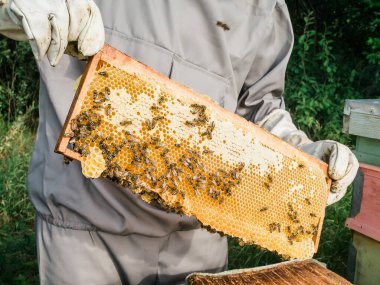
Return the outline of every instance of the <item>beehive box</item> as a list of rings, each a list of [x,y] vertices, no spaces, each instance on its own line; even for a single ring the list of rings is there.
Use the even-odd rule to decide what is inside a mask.
[[[359,161],[369,164],[380,166],[380,99],[361,99],[357,100],[346,100],[345,103],[343,119],[343,132],[356,136],[356,146],[354,152]]]
[[[239,238],[242,243],[256,244],[290,258],[310,258],[317,248],[323,221],[329,186],[326,176],[327,165],[304,153],[242,118],[225,110],[206,96],[197,93],[157,73],[148,67],[106,45],[89,63],[81,82],[55,150],[68,158],[81,160],[83,175],[91,178],[104,177],[127,188],[137,194],[148,203],[154,200],[162,205],[166,210],[188,215],[194,215],[206,229]]]
[[[351,213],[351,217],[346,220],[346,226],[375,240],[380,242],[380,213],[379,209],[380,205],[380,167],[362,163],[361,162],[358,174],[354,183],[354,189]]]
[[[380,272],[376,269],[380,267],[380,261],[378,257],[380,252],[380,214],[379,210],[380,204],[380,99],[361,99],[357,100],[346,100],[344,109],[343,126],[343,132],[356,136],[356,144],[354,152],[360,162],[360,167],[353,185],[353,193],[350,216],[346,221],[346,226],[353,230],[353,242],[349,249],[348,271],[349,279],[358,285],[362,284],[369,285],[380,284]]]
[[[186,285],[229,285],[236,284],[243,285],[247,284],[264,285],[272,284],[281,285],[309,285],[313,284],[324,285],[350,285],[351,283],[333,272],[327,269],[319,263],[313,260],[306,260],[302,261],[296,261],[284,262],[277,264],[267,266],[248,269],[237,270],[233,270],[215,274],[199,273],[190,274],[186,279]]]
[[[374,239],[371,238],[358,232],[353,232],[353,245],[352,245],[355,250],[355,260],[353,260],[355,265],[352,269],[350,262],[348,268],[348,273],[353,275],[351,280],[355,285],[380,285],[380,271],[378,270],[380,265],[379,257],[380,255],[380,243]],[[349,270],[353,270],[351,273]]]

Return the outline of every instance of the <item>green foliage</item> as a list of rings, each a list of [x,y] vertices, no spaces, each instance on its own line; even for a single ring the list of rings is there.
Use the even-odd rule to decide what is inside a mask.
[[[377,8],[380,8],[380,1],[362,0],[363,1],[367,3],[368,7],[373,8],[374,17],[369,23],[369,27],[368,27],[371,32],[371,36],[369,36],[367,41],[368,49],[368,50],[364,52],[369,63],[372,64],[376,66],[380,66],[380,37],[379,33],[380,23],[380,10]],[[377,74],[376,79],[380,78],[379,74],[379,70],[377,70]]]
[[[18,116],[26,113],[26,110],[34,110],[34,112],[29,112],[32,118],[36,118],[36,105],[39,81],[37,68],[29,44],[25,42],[17,42],[6,39],[0,35],[0,114],[3,119],[8,122],[12,121]]]
[[[34,131],[27,128],[25,120],[30,117],[28,111],[27,114],[22,116],[17,117],[13,123],[7,123],[0,119],[0,140],[2,143],[0,146],[0,252],[0,284],[37,284],[38,282],[34,230],[33,232],[34,216],[34,211],[27,194],[26,189],[26,178],[28,166],[34,140]]]
[[[324,0],[287,0],[288,5],[296,37],[300,37],[304,34],[305,26],[305,16],[312,12],[312,21],[307,30],[314,31],[316,35],[323,34],[328,30],[329,45],[335,58],[335,62],[337,69],[338,84],[346,84],[342,79],[347,78],[348,88],[354,91],[362,98],[378,98],[380,87],[379,49],[377,40],[379,37],[379,13],[380,1],[376,0],[338,0],[334,1]],[[321,50],[316,39],[310,46],[309,58],[313,61]],[[351,90],[344,92],[346,98],[351,98]],[[346,85],[341,85],[341,89]],[[289,78],[293,77],[290,73]]]
[[[315,22],[315,18],[313,12],[309,12],[304,18],[304,29],[302,35],[297,38],[294,46],[294,50],[288,68],[285,95],[287,104],[296,124],[302,129],[306,131],[313,140],[330,139],[348,143],[348,137],[341,134],[341,125],[344,100],[348,98],[360,98],[360,93],[352,86],[357,78],[357,72],[346,67],[339,65],[332,46],[333,42],[331,35],[331,31],[326,27],[324,31],[320,33],[313,29]]]

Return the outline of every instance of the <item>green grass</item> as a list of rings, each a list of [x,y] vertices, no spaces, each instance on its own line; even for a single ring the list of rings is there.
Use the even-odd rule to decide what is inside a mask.
[[[26,174],[34,140],[34,132],[24,125],[27,120],[24,115],[10,125],[0,121],[0,178],[0,284],[38,284],[38,275],[34,233],[33,229],[34,223],[34,211],[28,199],[26,191]],[[351,239],[351,232],[344,226],[344,222],[349,213],[351,198],[351,191],[343,200],[327,209],[319,250],[315,258],[327,264],[329,268],[344,277],[346,273],[348,246]],[[280,257],[271,252],[259,249],[255,246],[240,246],[235,239],[229,239],[229,268],[248,268],[281,262]]]
[[[28,199],[26,188],[26,178],[28,165],[34,140],[34,133],[26,127],[25,120],[26,116],[22,116],[11,124],[7,124],[0,120],[0,231],[0,284],[38,284],[37,265],[34,231],[34,211]]]

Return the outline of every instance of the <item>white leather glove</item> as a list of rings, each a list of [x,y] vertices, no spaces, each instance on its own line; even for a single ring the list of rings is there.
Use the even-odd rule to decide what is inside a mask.
[[[258,123],[259,126],[264,128],[273,134],[293,145],[321,160],[322,160],[328,164],[328,175],[332,180],[332,184],[327,203],[329,205],[337,202],[344,196],[347,191],[347,187],[351,184],[355,177],[359,166],[359,164],[355,156],[348,147],[335,141],[326,140],[314,142],[307,138],[306,134],[296,128],[292,121],[290,114],[284,110],[275,110]]]
[[[76,51],[85,56],[90,56],[96,53],[104,44],[104,28],[100,12],[95,3],[91,0],[0,0],[0,32],[6,36],[18,40],[29,40],[34,54],[38,60],[47,55],[50,64],[54,66],[58,63],[70,42],[77,42]]]

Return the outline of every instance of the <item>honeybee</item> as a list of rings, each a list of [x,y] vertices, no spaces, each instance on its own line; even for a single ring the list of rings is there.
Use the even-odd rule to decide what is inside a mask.
[[[287,204],[290,211],[294,211],[294,209],[291,203],[289,201],[288,204]]]
[[[152,121],[152,122],[156,122],[155,123],[159,121],[164,119],[164,116],[157,116],[153,118]]]
[[[122,126],[131,125],[132,123],[132,121],[130,120],[123,120],[125,121],[121,121],[120,124]]]
[[[195,127],[195,126],[194,122],[190,121],[186,121],[185,124],[186,125],[190,127]]]
[[[215,128],[215,122],[213,122],[215,121],[211,122],[210,126],[208,128],[211,133]]]
[[[74,119],[72,120],[71,121],[71,128],[73,131],[77,130],[78,126],[76,120]]]
[[[91,142],[95,142],[100,136],[97,134],[95,134],[91,140]]]
[[[64,156],[63,158],[63,162],[66,166],[67,165],[74,159],[72,159],[66,156]]]
[[[173,183],[175,186],[176,187],[178,187],[178,185],[177,181],[173,178],[171,179]]]
[[[194,119],[194,123],[195,122],[199,124],[203,124],[207,122],[208,122],[209,118],[204,115],[200,116],[198,118]]]
[[[155,120],[151,120],[147,119],[146,121],[147,129],[149,130],[153,130],[155,128],[156,124]]]
[[[262,208],[258,211],[263,212],[268,210],[268,207],[264,207]]]
[[[165,97],[164,96],[160,96],[158,100],[159,105],[160,104],[164,102],[165,101]]]
[[[153,105],[153,107],[152,105],[150,109],[153,110],[161,110],[162,108],[162,107],[155,105]]]
[[[109,87],[105,87],[105,91],[107,95],[110,95],[111,93],[111,91]]]
[[[108,77],[109,76],[107,72],[106,71],[102,71],[97,73],[101,76]]]
[[[100,92],[100,94],[102,97],[104,101],[109,100],[110,100],[110,99],[109,95],[102,92]]]
[[[166,147],[160,155],[163,157],[167,155],[169,151],[168,147],[167,149]]]
[[[212,135],[210,131],[206,130],[206,131],[201,133],[201,136],[207,136],[205,137],[209,138],[211,137],[212,139]]]
[[[99,99],[93,99],[93,103],[97,104],[105,102],[105,99],[103,98]]]
[[[105,110],[107,116],[109,116],[111,113],[112,109],[111,104],[108,104]]]
[[[225,31],[229,31],[230,29],[230,27],[225,23],[221,21],[217,21],[216,24],[216,25],[220,27]]]
[[[305,198],[306,203],[309,205],[311,205],[311,203],[309,199],[307,198]]]
[[[304,168],[305,166],[306,165],[302,162],[301,161],[298,165],[299,168]]]
[[[243,162],[239,162],[237,166],[237,169],[240,173],[242,171],[245,166],[245,163]]]
[[[176,169],[177,168],[174,168],[171,170],[174,176],[174,177],[178,177],[178,173]]]
[[[310,213],[310,216],[313,217],[317,217],[315,213]]]
[[[153,144],[153,145],[158,143],[160,140],[158,137],[152,136],[151,139],[151,144]]]
[[[68,132],[63,135],[66,137],[73,138],[74,137],[74,133],[72,132]]]
[[[180,148],[181,147],[181,143],[175,143],[174,145],[175,147]]]

